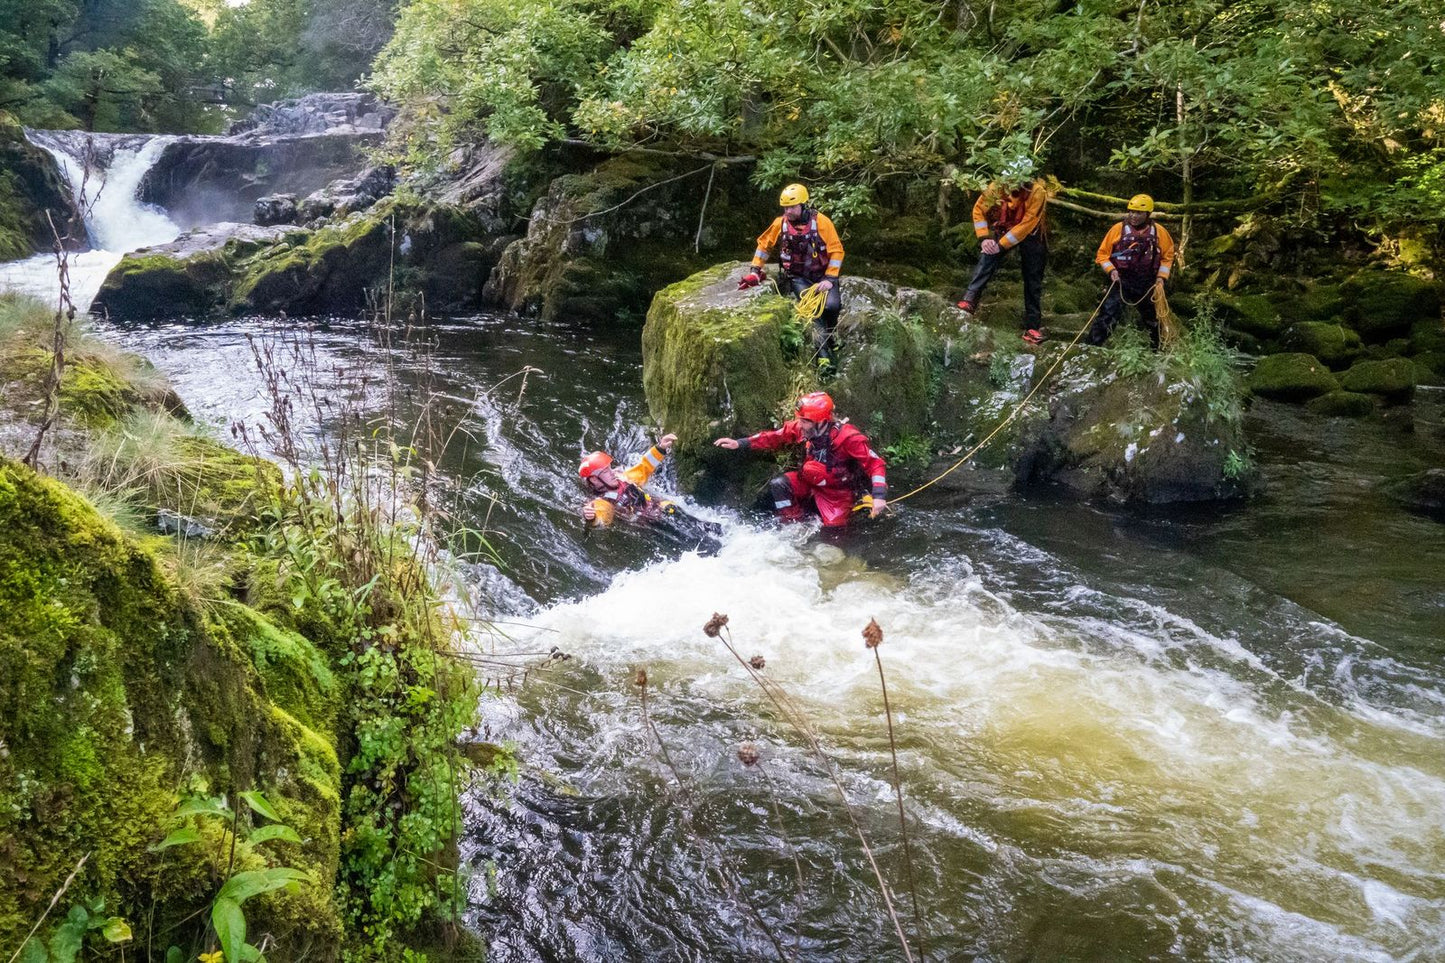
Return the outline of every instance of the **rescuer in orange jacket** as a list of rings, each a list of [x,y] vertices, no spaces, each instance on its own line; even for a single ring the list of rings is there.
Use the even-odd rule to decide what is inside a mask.
[[[589,528],[595,525],[609,526],[618,519],[652,525],[665,530],[683,547],[701,550],[706,553],[714,552],[721,546],[716,537],[720,532],[719,526],[690,517],[673,501],[655,496],[643,488],[663,462],[676,441],[676,434],[665,434],[635,465],[619,472],[614,469],[612,456],[602,450],[584,456],[579,467],[579,475],[592,497],[582,508],[582,514]]]
[[[1097,251],[1096,262],[1109,277],[1111,284],[1105,300],[1091,326],[1086,339],[1089,344],[1102,345],[1122,318],[1126,303],[1137,307],[1141,321],[1149,331],[1152,347],[1157,351],[1160,347],[1160,333],[1154,297],[1156,288],[1162,290],[1171,273],[1176,254],[1174,242],[1165,227],[1153,221],[1154,201],[1148,194],[1137,194],[1128,202],[1125,219],[1113,225],[1106,234]]]
[[[784,211],[758,238],[752,262],[752,270],[741,278],[739,289],[751,288],[766,279],[765,265],[772,249],[778,246],[781,271],[780,289],[796,298],[815,283],[826,296],[823,312],[815,323],[814,336],[820,366],[827,367],[834,364],[835,331],[842,306],[840,280],[844,249],[833,222],[809,204],[809,193],[802,184],[790,184],[781,191],[779,202]]]
[[[872,448],[866,436],[851,424],[835,420],[833,400],[825,391],[804,395],[797,404],[798,417],[773,430],[766,430],[741,439],[725,437],[713,441],[718,448],[769,451],[792,445],[801,446],[802,466],[772,479],[768,488],[774,511],[785,520],[802,519],[805,509],[815,509],[826,527],[847,526],[855,510],[866,506],[875,519],[886,507],[887,483],[885,462]]]
[[[1038,345],[1043,339],[1042,314],[1042,295],[1047,256],[1046,204],[1047,188],[1044,179],[1032,177],[1033,161],[1024,156],[1013,163],[978,196],[973,208],[973,226],[976,236],[981,239],[981,253],[968,288],[958,307],[970,316],[974,313],[986,289],[1008,252],[1016,248],[1019,252],[1024,287],[1023,340]]]

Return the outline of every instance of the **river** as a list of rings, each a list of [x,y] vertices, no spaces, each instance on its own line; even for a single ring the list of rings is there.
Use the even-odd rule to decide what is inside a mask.
[[[1439,393],[1422,392],[1411,423],[1312,419],[1299,410],[1257,406],[1249,424],[1268,487],[1250,505],[1140,514],[1076,503],[1046,490],[984,498],[920,495],[867,533],[824,542],[810,526],[780,528],[727,506],[689,506],[723,525],[722,549],[711,556],[682,551],[626,527],[588,534],[578,518],[577,456],[594,447],[638,453],[648,439],[637,332],[482,315],[434,322],[414,341],[381,339],[365,324],[332,319],[314,330],[322,365],[363,370],[384,363],[466,428],[440,465],[454,486],[457,525],[489,530],[501,563],[467,566],[501,624],[476,644],[495,652],[563,650],[573,657],[483,698],[479,738],[514,743],[525,767],[513,791],[479,787],[469,795],[461,858],[470,871],[468,916],[498,961],[771,959],[782,949],[805,960],[904,959],[846,800],[893,891],[902,928],[914,937],[877,665],[860,632],[878,620],[921,908],[929,959],[1445,960],[1445,549],[1438,522],[1406,514],[1375,492],[1379,480],[1445,462],[1445,408]],[[257,420],[265,408],[245,337],[275,322],[249,318],[202,326],[176,322],[109,333],[164,368],[200,421]],[[823,758],[703,624],[722,612],[739,655],[765,657],[763,675],[791,694]],[[736,757],[740,743],[756,744],[762,763],[745,768]],[[647,718],[633,677],[647,670]]]

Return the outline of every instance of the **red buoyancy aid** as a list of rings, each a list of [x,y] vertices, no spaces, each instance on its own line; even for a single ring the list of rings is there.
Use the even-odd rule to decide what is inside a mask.
[[[1156,226],[1151,222],[1145,230],[1135,230],[1125,223],[1120,238],[1112,247],[1109,261],[1120,274],[1134,277],[1151,278],[1157,274],[1161,261],[1161,255]]]
[[[1004,195],[999,202],[988,210],[986,217],[992,229],[1000,235],[1006,234],[1010,229],[1023,221],[1032,189],[1026,186]]]
[[[779,244],[781,268],[785,275],[816,282],[825,277],[829,262],[827,247],[817,228],[817,212],[810,212],[806,225],[794,225],[785,215]]]

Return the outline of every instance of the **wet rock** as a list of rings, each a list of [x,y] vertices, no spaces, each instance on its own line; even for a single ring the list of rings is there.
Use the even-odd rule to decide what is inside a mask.
[[[1416,377],[1414,366],[1407,358],[1391,358],[1383,360],[1358,362],[1340,376],[1340,384],[1345,390],[1379,395],[1394,403],[1408,401],[1415,391]]]
[[[250,135],[254,137],[290,136],[336,132],[382,132],[396,115],[396,109],[382,102],[374,94],[349,92],[320,92],[306,95],[300,98],[258,106],[249,117],[230,126],[228,135]]]
[[[71,236],[78,244],[83,243],[85,236],[70,189],[51,155],[28,141],[20,126],[0,120],[0,261],[24,258],[38,251],[50,251],[55,241],[50,219],[62,234]]]
[[[1337,324],[1318,322],[1301,322],[1290,326],[1281,336],[1280,343],[1289,351],[1312,355],[1334,370],[1347,367],[1360,356],[1364,349],[1360,336],[1354,331]]]
[[[108,275],[92,305],[92,311],[118,321],[147,320],[168,317],[205,317],[226,303],[235,265],[243,258],[270,245],[296,229],[283,226],[262,227],[248,224],[223,223],[184,234],[169,244],[140,249],[125,256]]]
[[[190,539],[205,539],[213,537],[215,533],[214,526],[197,519],[164,508],[156,514],[156,528],[161,534],[178,536]]]
[[[1445,521],[1445,468],[1432,468],[1403,478],[1389,482],[1381,487],[1385,494],[1409,510]]]
[[[1340,390],[1321,395],[1307,402],[1306,407],[1311,411],[1324,416],[1357,418],[1368,416],[1376,410],[1378,402],[1376,397],[1369,394]]]
[[[302,222],[309,222],[322,218],[347,215],[368,209],[378,201],[392,192],[395,186],[395,168],[389,164],[369,168],[357,176],[338,179],[306,197],[297,207],[297,215]]]
[[[260,226],[272,226],[282,224],[295,224],[297,217],[297,199],[295,194],[272,194],[260,198],[255,202],[253,218],[254,223]]]
[[[1445,351],[1439,350],[1425,352],[1414,356],[1411,360],[1415,367],[1418,384],[1436,386],[1445,384]]]
[[[1262,357],[1245,382],[1251,392],[1262,397],[1288,401],[1303,401],[1316,396],[1339,390],[1340,384],[1323,363],[1312,355],[1301,353],[1284,353]]]
[[[1228,328],[1246,333],[1260,339],[1272,339],[1277,337],[1289,323],[1271,298],[1263,294],[1237,294],[1230,292],[1218,292],[1217,297],[1218,309],[1222,320]]]

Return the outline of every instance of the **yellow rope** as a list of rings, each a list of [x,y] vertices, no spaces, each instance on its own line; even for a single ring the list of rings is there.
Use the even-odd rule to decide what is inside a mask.
[[[1111,286],[1088,319],[1059,356],[1034,386],[1019,402],[1008,416],[1004,419],[979,442],[950,467],[937,476],[905,494],[888,500],[887,504],[890,508],[897,503],[923,491],[962,466],[987,445],[990,440],[1015,419],[1031,399],[1043,386],[1062,363],[1072,349],[1089,329],[1117,282],[1111,282]]]
[[[808,323],[820,317],[826,305],[827,292],[818,289],[818,285],[814,284],[799,294],[795,309],[796,315],[801,322]]]

